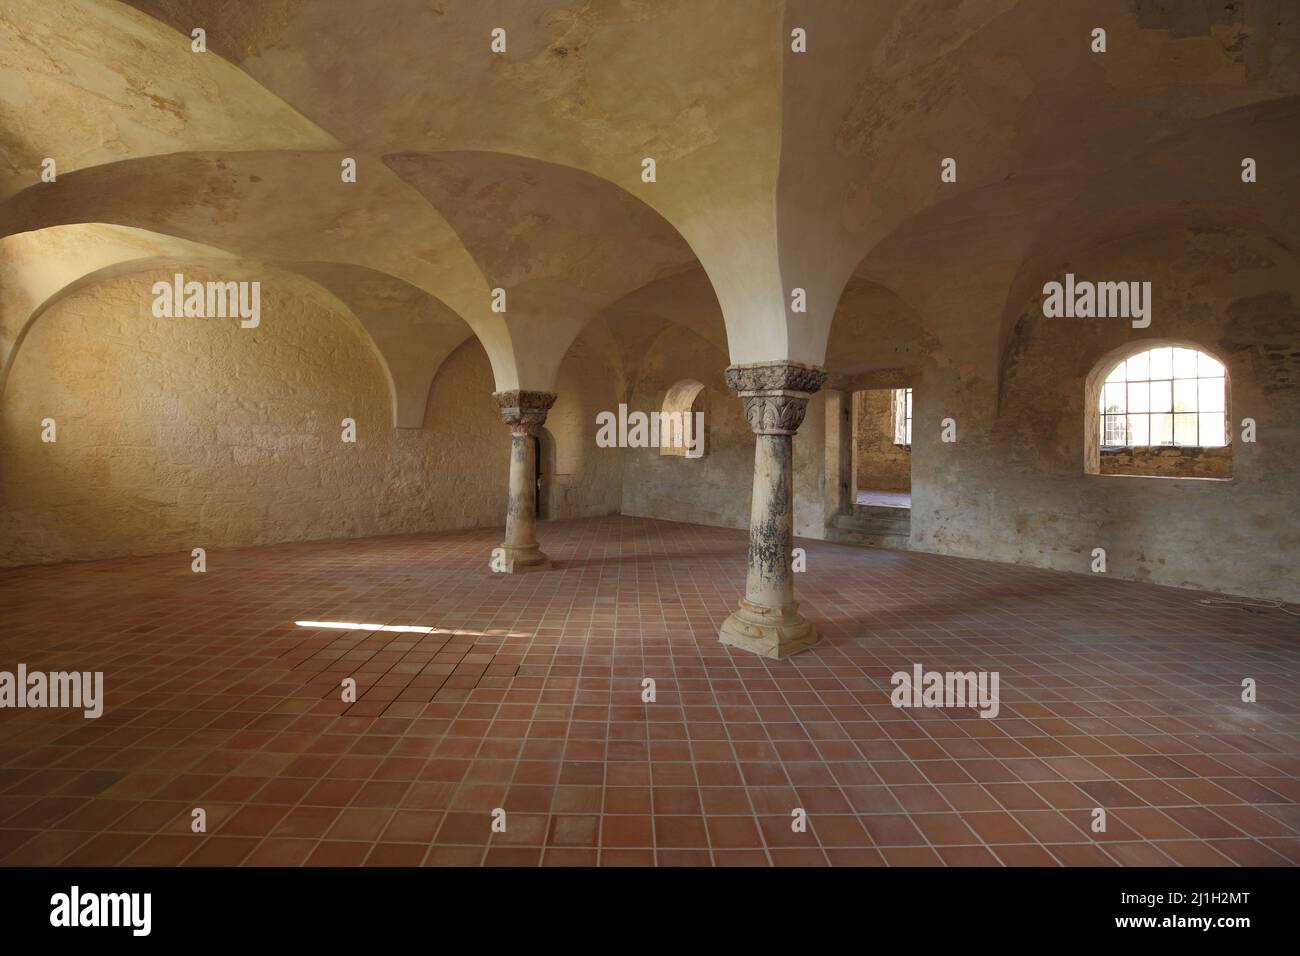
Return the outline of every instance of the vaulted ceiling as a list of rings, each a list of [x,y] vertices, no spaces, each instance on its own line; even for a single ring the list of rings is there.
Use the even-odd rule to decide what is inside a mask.
[[[421,398],[442,359],[472,334],[484,345],[500,388],[552,388],[562,355],[588,322],[604,317],[629,360],[656,325],[677,320],[726,348],[735,362],[787,359],[823,364],[836,313],[859,307],[851,322],[870,333],[870,303],[887,301],[947,328],[947,349],[996,356],[1026,293],[1077,246],[1186,219],[1255,229],[1296,251],[1300,101],[1300,11],[1289,0],[1098,0],[1052,3],[1030,0],[427,0],[224,3],[217,0],[2,0],[0,25],[0,368],[6,368],[31,321],[66,289],[165,260],[265,262],[327,288],[360,319],[390,369],[398,424],[420,421]],[[1242,191],[1241,157],[1258,160],[1259,182]],[[940,160],[957,159],[957,182],[940,181]],[[794,287],[807,291],[808,313],[789,310]],[[45,158],[57,161],[57,182],[40,181]],[[1095,27],[1106,29],[1106,53],[1091,50]],[[490,308],[496,287],[507,290],[507,311]],[[339,175],[346,158],[356,160],[356,183]],[[192,51],[193,30],[203,29],[208,52]],[[805,31],[807,52],[791,51],[794,30]],[[490,49],[496,28],[505,30],[505,52]],[[644,159],[655,160],[654,182],[643,179]]]

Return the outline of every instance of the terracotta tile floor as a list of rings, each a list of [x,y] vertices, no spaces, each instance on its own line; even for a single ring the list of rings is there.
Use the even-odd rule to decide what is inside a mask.
[[[735,531],[619,517],[546,524],[542,542],[563,569],[515,578],[490,574],[486,563],[500,531],[313,543],[209,553],[207,574],[190,573],[188,553],[0,572],[0,670],[104,670],[108,708],[98,721],[70,711],[0,710],[0,858],[5,864],[274,865],[978,865],[1293,864],[1300,860],[1300,621],[1285,616],[1198,607],[1196,592],[914,553],[863,550],[811,542],[799,596],[827,637],[817,649],[780,664],[721,647],[714,635],[743,587],[745,535]],[[918,662],[929,669],[998,670],[1002,713],[989,721],[968,710],[897,710],[889,704],[889,674]],[[428,627],[432,633],[301,628],[302,620]],[[348,675],[358,680],[359,702],[343,705],[338,685]],[[1259,704],[1239,702],[1242,677],[1259,681]],[[1107,809],[1107,832],[1091,833],[1092,807]],[[208,833],[190,832],[193,808],[206,810]],[[656,680],[656,703],[641,703],[643,677]],[[793,808],[808,812],[807,832],[791,830]],[[493,809],[506,809],[506,833],[491,832]]]

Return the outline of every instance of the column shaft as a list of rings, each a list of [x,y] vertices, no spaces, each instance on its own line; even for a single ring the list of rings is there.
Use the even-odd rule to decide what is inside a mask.
[[[756,435],[746,598],[751,604],[773,608],[789,606],[794,603],[791,557],[793,534],[792,436],[788,435]]]
[[[536,537],[536,455],[534,449],[534,439],[541,431],[548,412],[557,397],[550,393],[512,390],[495,394],[504,422],[511,427],[511,452],[504,542],[501,546],[505,555],[505,571],[518,573],[551,568],[550,559],[542,551]]]
[[[773,658],[785,658],[816,643],[821,637],[815,628],[800,615],[794,597],[792,563],[793,531],[793,437],[803,419],[808,398],[825,382],[825,370],[795,363],[782,362],[728,367],[726,380],[745,402],[746,416],[756,436],[755,462],[745,596],[720,629],[720,642]]]

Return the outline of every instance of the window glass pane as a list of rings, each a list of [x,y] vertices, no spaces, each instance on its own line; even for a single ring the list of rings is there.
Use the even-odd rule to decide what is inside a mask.
[[[1150,377],[1153,379],[1171,378],[1173,370],[1173,348],[1166,347],[1152,350],[1150,354]]]
[[[1225,379],[1221,378],[1198,379],[1198,393],[1199,399],[1198,410],[1202,412],[1224,412],[1224,389]]]
[[[1153,381],[1150,385],[1150,408],[1152,412],[1167,412],[1172,410],[1172,384],[1168,381]]]
[[[1199,415],[1200,423],[1199,441],[1202,446],[1213,447],[1220,447],[1225,445],[1225,420],[1222,412],[1212,412]]]
[[[1221,376],[1225,373],[1222,364],[1210,356],[1204,353],[1198,353],[1198,375],[1202,377],[1211,376]]]
[[[1174,348],[1174,372],[1176,377],[1195,377],[1197,373],[1197,351],[1183,348]]]
[[[907,389],[905,393],[906,399],[906,416],[908,419],[912,418],[912,389]]]
[[[1173,430],[1173,416],[1169,414],[1152,414],[1150,418],[1150,431],[1149,440],[1151,445],[1167,445],[1171,443]]]
[[[1127,377],[1129,381],[1140,380],[1144,380],[1149,378],[1149,353],[1145,352],[1131,357],[1127,360]]]
[[[1126,416],[1120,415],[1105,415],[1103,419],[1103,432],[1102,445],[1128,445],[1126,429]]]
[[[1127,415],[1128,423],[1129,443],[1136,446],[1149,444],[1148,435],[1148,416],[1144,414],[1138,415]]]
[[[1163,346],[1131,356],[1111,369],[1100,392],[1101,443],[1110,446],[1150,446],[1171,445],[1225,447],[1230,439],[1225,413],[1227,405],[1226,379],[1222,363],[1194,348]]]

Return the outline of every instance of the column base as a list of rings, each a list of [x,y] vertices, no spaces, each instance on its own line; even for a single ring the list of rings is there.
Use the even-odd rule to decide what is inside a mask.
[[[538,571],[550,570],[553,566],[549,557],[536,546],[529,548],[513,548],[503,543],[506,565],[509,570],[505,573],[517,574]]]
[[[722,625],[719,639],[721,643],[749,651],[771,659],[785,659],[820,642],[821,636],[815,627],[797,612],[797,603],[785,608],[771,608],[753,604],[742,598],[738,610],[733,612]]]

